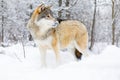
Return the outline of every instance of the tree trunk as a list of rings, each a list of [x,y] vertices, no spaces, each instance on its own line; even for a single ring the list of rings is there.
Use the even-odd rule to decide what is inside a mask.
[[[2,39],[1,42],[4,42],[4,21],[3,10],[2,12],[2,22],[1,26],[2,24],[1,29],[2,27],[1,35]],[[2,6],[1,4],[2,10],[4,6],[3,5],[3,0],[0,2],[2,2]]]
[[[92,48],[94,45],[95,40],[94,37],[95,26],[96,18],[96,6],[97,8],[96,0],[94,0],[94,9],[93,20],[91,32],[91,41],[89,49],[92,50]]]
[[[66,0],[66,4],[65,2],[67,8],[69,5],[69,0]]]
[[[29,36],[29,41],[33,41],[32,35],[30,33],[29,35],[28,38]],[[32,4],[31,3],[29,7],[32,11],[33,7]],[[32,14],[31,12],[29,16],[32,16]]]
[[[58,18],[61,18],[62,16],[62,11],[60,11],[62,10],[58,11]],[[62,5],[62,0],[60,0],[58,2],[60,8]]]
[[[69,19],[70,19],[70,11],[68,10],[66,10],[66,18]],[[65,2],[66,7],[69,7],[70,2],[68,1],[70,0],[66,0],[66,4]]]
[[[113,20],[112,25],[112,45],[116,44],[115,43],[115,13],[114,9],[115,5],[115,1],[113,0],[112,1],[112,22]]]

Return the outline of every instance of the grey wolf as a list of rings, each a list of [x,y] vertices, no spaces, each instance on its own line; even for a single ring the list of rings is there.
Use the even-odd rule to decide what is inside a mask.
[[[77,58],[80,58],[81,54],[84,56],[87,56],[88,54],[86,52],[88,41],[88,33],[86,28],[85,25],[80,22],[76,20],[70,20],[62,21],[59,25],[56,19],[52,16],[52,12],[51,11],[50,6],[46,6],[42,4],[43,5],[38,6],[34,11],[27,25],[27,27],[32,35],[34,40],[38,46],[40,51],[41,57],[41,64],[42,66],[46,66],[46,53],[47,49],[52,49],[54,52],[56,56],[56,61],[59,62],[60,56],[59,57],[60,50],[68,49],[73,55],[77,61]]]

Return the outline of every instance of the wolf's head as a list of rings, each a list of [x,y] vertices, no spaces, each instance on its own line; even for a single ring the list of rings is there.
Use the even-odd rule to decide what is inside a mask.
[[[53,28],[57,26],[58,24],[58,23],[54,17],[53,18],[53,14],[50,8],[52,7],[50,6],[46,6],[43,4],[39,6],[38,6],[35,11],[37,14],[38,15],[37,18],[36,22],[38,26],[48,27]]]

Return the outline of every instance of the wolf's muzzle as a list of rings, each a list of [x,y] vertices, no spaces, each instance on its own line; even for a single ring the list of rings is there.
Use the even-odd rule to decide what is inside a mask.
[[[58,21],[54,21],[56,22],[52,25],[54,29],[56,27],[60,24],[59,23]]]

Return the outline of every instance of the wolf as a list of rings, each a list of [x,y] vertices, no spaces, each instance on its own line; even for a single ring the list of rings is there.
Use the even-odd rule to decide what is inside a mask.
[[[52,12],[50,8],[50,6],[46,6],[43,4],[39,6],[34,10],[34,11],[29,21],[28,22],[27,27],[31,34],[34,40],[38,46],[40,51],[41,57],[41,66],[46,66],[46,52],[48,49],[52,49],[54,52],[56,56],[56,60],[58,63],[60,59],[60,55],[59,54],[61,50],[65,50],[66,49],[71,52],[76,60],[78,60],[81,56],[81,55],[85,56],[89,56],[88,55],[86,51],[88,43],[88,33],[86,28],[84,24],[83,25],[80,21],[74,20],[69,20],[63,21],[58,24],[58,20],[53,17]]]

